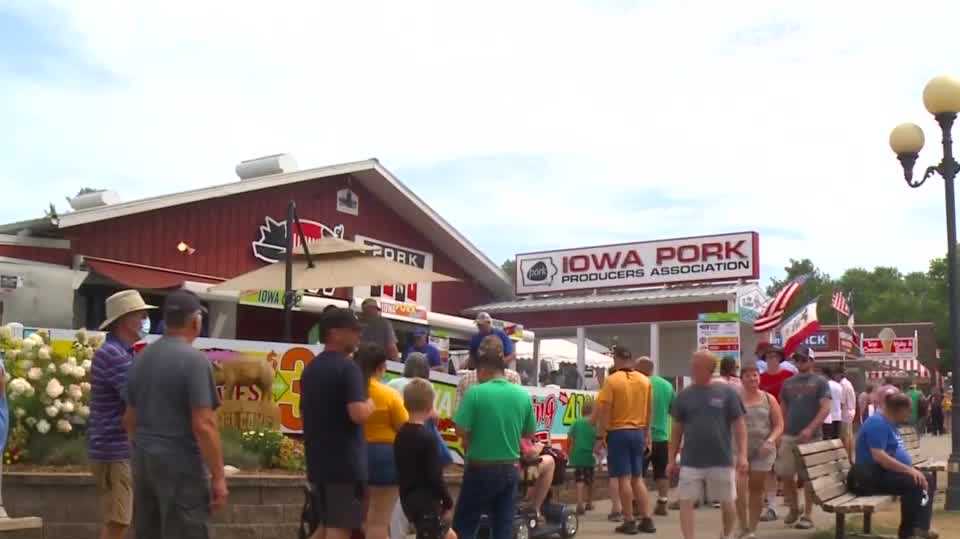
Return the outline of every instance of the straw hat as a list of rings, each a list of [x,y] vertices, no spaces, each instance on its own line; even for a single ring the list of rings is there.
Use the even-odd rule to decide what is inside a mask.
[[[106,301],[106,319],[99,327],[100,330],[105,330],[118,319],[127,314],[135,312],[156,309],[156,307],[145,303],[145,302],[137,290],[125,290],[111,295]]]

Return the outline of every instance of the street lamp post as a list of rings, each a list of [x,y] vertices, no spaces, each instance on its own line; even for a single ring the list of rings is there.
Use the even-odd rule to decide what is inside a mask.
[[[942,160],[938,165],[927,168],[921,178],[915,179],[913,173],[914,165],[924,144],[924,135],[920,127],[914,124],[900,124],[890,134],[890,145],[903,167],[905,180],[910,187],[917,188],[936,173],[944,179],[948,244],[947,255],[947,274],[948,280],[951,366],[953,374],[953,403],[960,403],[960,343],[960,320],[956,260],[956,250],[955,179],[960,167],[953,154],[951,130],[960,109],[960,80],[945,75],[931,80],[924,89],[923,97],[924,105],[935,118],[942,132]],[[960,511],[960,413],[954,412],[952,416],[952,448],[948,463],[948,480],[946,502],[946,509],[950,511]]]

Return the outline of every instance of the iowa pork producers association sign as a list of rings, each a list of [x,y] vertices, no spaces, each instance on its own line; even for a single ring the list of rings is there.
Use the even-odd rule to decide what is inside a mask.
[[[633,287],[692,282],[721,281],[741,279],[757,279],[759,275],[759,238],[755,231],[731,234],[550,251],[517,255],[516,272],[517,294],[529,294],[612,287]]]

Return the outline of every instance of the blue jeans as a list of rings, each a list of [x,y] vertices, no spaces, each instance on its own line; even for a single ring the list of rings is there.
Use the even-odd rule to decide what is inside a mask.
[[[642,477],[645,444],[644,431],[639,429],[610,430],[607,436],[608,458],[608,468],[609,476],[613,478],[626,477]]]
[[[516,512],[517,494],[519,476],[516,466],[512,464],[502,464],[482,466],[472,466],[468,464],[464,471],[461,488],[456,505],[453,522],[453,527],[459,539],[474,539],[481,517],[486,514],[490,522],[492,539],[513,539],[513,524]]]

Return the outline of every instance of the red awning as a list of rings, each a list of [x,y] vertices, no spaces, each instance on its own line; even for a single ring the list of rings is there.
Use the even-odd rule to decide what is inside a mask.
[[[142,289],[157,289],[180,288],[186,280],[210,283],[219,283],[226,280],[218,277],[181,271],[172,269],[150,266],[123,261],[104,258],[85,256],[84,259],[91,270],[111,280],[131,288]]]

